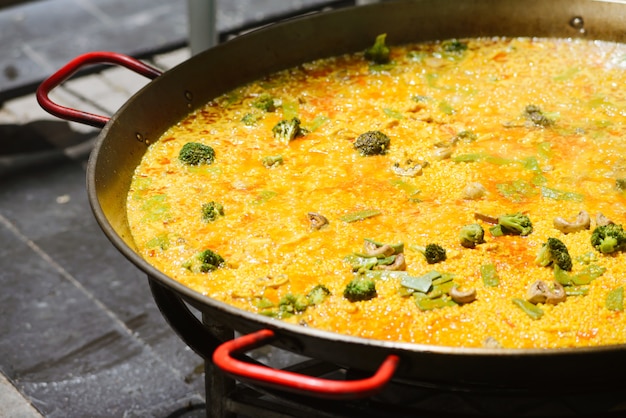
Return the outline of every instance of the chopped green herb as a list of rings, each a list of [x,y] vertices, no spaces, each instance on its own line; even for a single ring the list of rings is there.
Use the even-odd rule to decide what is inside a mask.
[[[262,297],[260,298],[256,298],[254,303],[257,308],[260,309],[266,309],[274,307],[274,303],[270,300],[268,298]]]
[[[383,110],[384,114],[392,118],[400,120],[404,118],[403,117],[402,113],[396,110],[389,108],[384,108]]]
[[[290,120],[294,118],[297,118],[299,111],[299,106],[297,102],[295,101],[283,101],[282,106],[281,105],[283,112],[283,119],[288,120]]]
[[[455,113],[455,111],[451,104],[446,101],[441,101],[438,106],[439,110],[443,113],[447,115],[451,115]]]
[[[542,142],[538,144],[537,145],[537,151],[539,155],[545,158],[550,158],[554,155],[553,154],[552,146],[550,142]]]
[[[268,201],[277,195],[277,192],[276,192],[269,190],[263,190],[258,193],[259,194],[256,199],[252,201],[253,206],[254,205],[259,205],[264,203]]]
[[[554,77],[553,78],[554,81],[564,81],[570,79],[576,74],[580,71],[580,69],[576,67],[570,67],[565,70],[558,75]]]
[[[167,233],[163,233],[153,238],[146,242],[146,244],[145,244],[147,248],[159,248],[162,250],[166,250],[170,247],[170,242],[169,237]]]
[[[146,212],[145,219],[150,221],[161,220],[168,218],[170,213],[170,206],[167,200],[167,196],[164,194],[157,194],[146,199],[141,207],[142,211]]]
[[[326,116],[321,114],[318,114],[308,125],[307,129],[310,133],[315,131],[330,120],[331,119]]]
[[[406,182],[406,181],[401,180],[397,179],[396,179],[389,180],[391,184],[401,190],[405,193],[411,198],[419,194],[421,190],[415,186]]]
[[[536,188],[530,183],[524,180],[517,180],[507,183],[502,183],[496,184],[496,188],[501,195],[506,198],[513,202],[520,202],[527,198],[532,196],[537,193]]]

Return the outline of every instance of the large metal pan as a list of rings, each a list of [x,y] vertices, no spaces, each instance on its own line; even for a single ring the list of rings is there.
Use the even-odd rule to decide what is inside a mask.
[[[599,386],[621,384],[613,370],[626,363],[626,345],[568,349],[515,349],[455,348],[364,339],[297,326],[238,309],[194,292],[153,268],[137,254],[127,223],[125,201],[132,174],[149,144],[153,142],[169,127],[212,98],[238,85],[268,73],[314,59],[366,49],[377,34],[386,33],[388,42],[397,44],[416,41],[481,36],[564,37],[626,41],[626,4],[612,0],[537,0],[515,1],[478,0],[415,0],[387,2],[327,12],[276,24],[225,43],[192,58],[163,74],[131,58],[109,53],[97,53],[79,57],[43,83],[38,92],[39,101],[45,109],[62,118],[103,127],[88,167],[88,194],[96,219],[112,243],[131,261],[149,276],[154,296],[165,315],[186,342],[202,355],[213,360],[227,372],[261,384],[337,398],[370,395],[391,378],[464,388],[495,388],[519,390],[577,391]],[[82,66],[96,62],[111,62],[126,66],[154,80],[135,95],[111,118],[88,114],[56,105],[48,99],[48,92]],[[270,341],[273,345],[343,366],[368,371],[378,370],[372,377],[342,385],[245,364],[234,359],[233,353]],[[194,306],[213,322],[231,327],[249,336],[215,348],[219,343],[187,309],[185,303]]]

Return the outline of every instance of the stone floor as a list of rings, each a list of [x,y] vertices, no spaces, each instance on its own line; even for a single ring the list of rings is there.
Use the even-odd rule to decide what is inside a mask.
[[[85,165],[98,130],[52,117],[39,107],[33,93],[39,82],[75,56],[93,50],[109,50],[139,57],[164,71],[191,57],[186,41],[188,28],[185,2],[162,0],[42,0],[0,10],[0,200],[0,417],[192,417],[205,415],[205,404],[202,359],[190,350],[165,323],[149,291],[147,279],[109,243],[95,221],[87,200],[85,185]],[[55,90],[51,97],[60,104],[105,115],[111,115],[149,80],[127,70],[113,67],[78,76]],[[223,35],[241,26],[326,2],[315,1],[245,0],[221,0],[217,10],[218,31]]]

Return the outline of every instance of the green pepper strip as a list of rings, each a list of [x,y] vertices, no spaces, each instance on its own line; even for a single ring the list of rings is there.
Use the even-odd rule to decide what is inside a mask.
[[[567,286],[563,289],[565,289],[566,296],[584,296],[588,294],[589,289],[585,287],[575,287]]]
[[[515,298],[511,301],[526,313],[527,315],[533,319],[537,319],[541,318],[544,312],[538,307],[527,301],[522,299]]]
[[[427,293],[427,297],[431,299],[436,299],[449,294],[450,290],[456,285],[452,280],[441,283],[437,284],[438,285],[433,284],[433,289]]]
[[[496,269],[494,264],[485,264],[480,266],[480,270],[484,285],[488,287],[495,287],[499,285],[499,278],[497,274]]]
[[[606,268],[595,264],[591,264],[577,274],[573,275],[568,274],[567,272],[563,270],[557,265],[554,266],[554,277],[557,282],[564,286],[579,285],[586,285],[602,275],[606,270]]]
[[[555,200],[562,200],[578,202],[582,202],[584,199],[584,195],[578,193],[563,191],[542,186],[541,189],[541,193],[542,197],[543,197]]]
[[[378,264],[378,258],[374,256],[372,257],[363,257],[355,254],[351,254],[345,257],[344,256],[344,261],[351,265],[353,271],[357,271],[370,270]]]
[[[447,297],[441,297],[432,299],[416,292],[415,297],[415,302],[419,309],[423,311],[431,310],[436,309],[458,305],[454,301]]]
[[[403,286],[423,293],[427,293],[431,288],[433,284],[433,280],[442,276],[440,272],[432,271],[418,277],[412,276],[407,276],[402,279],[401,284]]]
[[[360,221],[368,218],[377,216],[381,214],[380,210],[371,209],[350,213],[345,215],[340,218],[343,222],[350,223]]]
[[[610,292],[607,296],[605,303],[606,308],[609,310],[622,312],[624,308],[623,302],[624,296],[624,288],[620,286]]]

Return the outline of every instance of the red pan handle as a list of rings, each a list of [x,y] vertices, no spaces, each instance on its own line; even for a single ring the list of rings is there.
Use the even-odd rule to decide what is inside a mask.
[[[213,363],[223,371],[243,381],[294,393],[302,395],[328,399],[342,400],[359,399],[373,395],[380,391],[391,379],[396,370],[399,363],[399,357],[394,354],[389,355],[383,362],[377,371],[370,377],[358,380],[343,381],[318,378],[244,362],[235,359],[232,355],[253,349],[263,345],[275,337],[274,332],[268,329],[265,329],[228,341],[220,345],[213,353]]]
[[[51,114],[65,120],[77,122],[99,128],[103,128],[110,118],[86,112],[62,106],[52,101],[49,97],[50,91],[68,79],[76,72],[83,67],[95,64],[116,64],[122,66],[148,78],[153,79],[161,75],[161,71],[127,55],[111,52],[96,51],[84,54],[77,57],[72,60],[40,84],[36,93],[37,100],[42,108]]]

